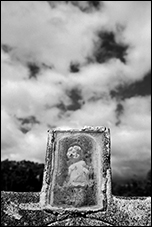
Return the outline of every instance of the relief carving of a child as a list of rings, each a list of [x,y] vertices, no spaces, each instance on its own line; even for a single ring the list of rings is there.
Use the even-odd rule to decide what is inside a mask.
[[[67,154],[69,164],[68,173],[68,185],[71,186],[77,187],[78,186],[87,186],[89,182],[89,168],[83,159],[83,152],[80,146],[75,145],[73,146],[72,146],[68,149]]]

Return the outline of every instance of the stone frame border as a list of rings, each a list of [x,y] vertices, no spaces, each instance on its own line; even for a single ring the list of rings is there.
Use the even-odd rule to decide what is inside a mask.
[[[92,206],[93,207],[85,208],[87,207],[78,208],[72,207],[74,208],[64,208],[64,210],[72,210],[87,211],[91,211],[100,210],[105,211],[112,197],[111,188],[111,172],[110,157],[111,153],[110,140],[110,130],[107,128],[103,126],[99,127],[85,127],[81,129],[61,129],[59,128],[55,130],[49,130],[48,133],[47,149],[46,150],[45,164],[43,178],[43,182],[42,189],[40,193],[40,205],[45,209],[58,210],[62,209],[62,207],[58,207],[52,206],[51,205],[49,200],[51,196],[51,190],[53,186],[54,167],[55,163],[55,154],[56,142],[57,134],[60,133],[67,133],[71,134],[76,133],[83,133],[87,134],[96,133],[102,133],[103,143],[103,156],[102,154],[103,162],[103,169],[102,176],[102,182],[100,190],[101,192],[100,197],[104,197],[102,199],[102,206],[101,204],[96,206],[96,208]]]

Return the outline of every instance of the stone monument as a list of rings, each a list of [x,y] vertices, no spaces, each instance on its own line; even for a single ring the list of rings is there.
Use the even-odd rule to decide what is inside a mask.
[[[48,138],[44,172],[42,189],[40,193],[31,193],[2,192],[2,220],[1,225],[4,226],[85,226],[151,226],[151,201],[150,197],[126,198],[113,196],[111,189],[111,176],[110,153],[110,130],[104,127],[85,127],[79,130],[75,129],[67,130],[59,129],[48,132]]]

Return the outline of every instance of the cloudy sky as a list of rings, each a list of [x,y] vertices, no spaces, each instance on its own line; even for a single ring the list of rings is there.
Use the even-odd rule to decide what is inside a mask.
[[[27,160],[39,162],[44,162],[48,129],[59,127],[81,128],[86,125],[95,126],[105,125],[111,129],[112,162],[113,174],[121,177],[137,175],[144,175],[150,168],[151,146],[151,89],[150,85],[151,77],[151,1],[39,1],[1,1],[1,73],[2,103],[1,107],[2,135],[1,139],[2,159],[19,160]]]

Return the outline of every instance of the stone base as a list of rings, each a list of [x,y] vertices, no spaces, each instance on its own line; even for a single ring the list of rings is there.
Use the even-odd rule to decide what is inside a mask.
[[[85,211],[71,210],[70,211],[62,209],[57,210],[43,209],[39,203],[40,193],[28,193],[6,192],[1,192],[1,226],[151,226],[151,197],[143,198],[145,197],[135,198],[128,198],[118,197],[112,196],[111,201],[110,200],[106,211],[101,211],[100,209],[96,211],[89,210]]]

